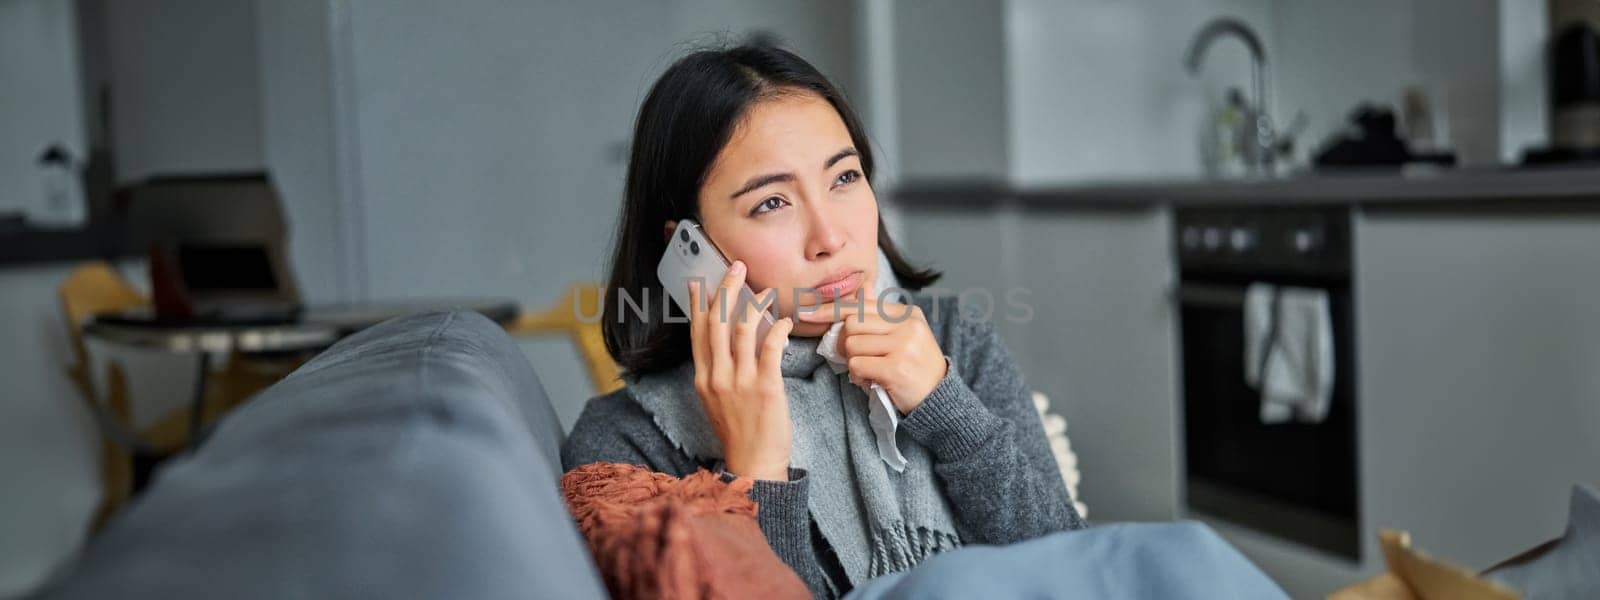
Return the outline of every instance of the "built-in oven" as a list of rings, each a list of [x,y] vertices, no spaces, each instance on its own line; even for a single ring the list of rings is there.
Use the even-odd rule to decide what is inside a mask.
[[[1180,323],[1184,453],[1186,502],[1190,510],[1359,562],[1361,544],[1358,469],[1355,333],[1351,288],[1351,213],[1347,207],[1195,207],[1176,210],[1174,231],[1180,281],[1177,293]],[[1256,282],[1326,291],[1333,340],[1334,374],[1330,404],[1324,419],[1314,422],[1263,423],[1260,391],[1245,381],[1247,287]]]

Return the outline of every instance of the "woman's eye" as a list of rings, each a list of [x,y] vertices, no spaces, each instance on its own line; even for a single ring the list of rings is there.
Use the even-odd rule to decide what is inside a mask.
[[[859,179],[861,175],[860,172],[852,169],[840,174],[838,178],[835,181],[835,186],[846,185],[854,182]]]
[[[780,197],[774,196],[766,199],[754,207],[751,213],[753,215],[768,212],[782,207],[786,202]]]

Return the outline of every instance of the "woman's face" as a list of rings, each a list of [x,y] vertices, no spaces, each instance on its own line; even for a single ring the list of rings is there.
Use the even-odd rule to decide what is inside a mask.
[[[777,316],[794,316],[797,296],[799,305],[812,305],[850,294],[856,289],[871,290],[878,273],[878,210],[876,198],[863,173],[861,162],[845,124],[831,105],[813,93],[791,93],[765,100],[752,106],[714,162],[700,191],[699,204],[704,231],[730,260],[743,260],[748,268],[747,284],[755,291],[777,288]],[[828,325],[796,322],[793,335],[820,336]]]

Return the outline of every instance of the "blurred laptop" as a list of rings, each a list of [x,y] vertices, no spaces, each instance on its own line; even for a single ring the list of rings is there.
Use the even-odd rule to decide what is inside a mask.
[[[267,244],[186,242],[174,245],[161,245],[152,251],[151,262],[154,301],[158,317],[196,321],[214,321],[235,324],[275,323],[293,321],[301,310],[301,304],[292,286],[284,285],[288,271]]]
[[[294,321],[301,309],[301,299],[286,256],[287,229],[277,193],[269,178],[263,172],[232,175],[166,177],[151,179],[125,189],[122,196],[133,247],[148,247],[153,303],[157,319],[186,322],[213,321],[232,325]]]

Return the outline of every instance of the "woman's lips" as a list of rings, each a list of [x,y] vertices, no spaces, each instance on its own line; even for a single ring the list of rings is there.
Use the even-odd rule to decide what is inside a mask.
[[[832,302],[838,298],[847,296],[861,287],[863,272],[856,271],[834,279],[818,284],[814,287],[819,295],[822,302]]]

